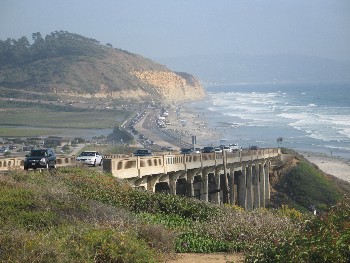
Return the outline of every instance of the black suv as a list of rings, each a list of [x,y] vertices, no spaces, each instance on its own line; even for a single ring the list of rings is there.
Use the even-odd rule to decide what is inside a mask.
[[[136,151],[133,155],[134,156],[151,156],[153,155],[151,151],[152,150],[146,149],[140,149]]]
[[[56,156],[54,151],[50,148],[46,148],[42,149],[32,149],[28,155],[27,153],[24,163],[24,170],[28,170],[30,168],[36,169],[37,168],[45,168],[47,169],[56,167]]]

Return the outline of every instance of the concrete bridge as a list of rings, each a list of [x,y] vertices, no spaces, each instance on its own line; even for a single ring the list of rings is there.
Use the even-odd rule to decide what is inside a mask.
[[[231,153],[224,153],[192,154],[188,155],[180,154],[151,156],[145,157],[135,157],[122,155],[104,156],[103,163],[103,171],[109,173],[118,178],[127,180],[132,186],[154,192],[161,192],[171,194],[191,197],[218,204],[227,203],[239,206],[248,210],[266,206],[270,199],[269,174],[272,165],[281,161],[281,151],[277,148],[272,149],[244,150]],[[23,168],[24,158],[0,158],[0,171],[5,171],[16,167]],[[75,156],[57,156],[57,166],[76,166]]]
[[[269,173],[272,164],[281,161],[281,152],[279,148],[273,149],[245,150],[230,153],[221,153],[195,154],[185,155],[181,154],[137,157],[111,156],[104,156],[103,167],[103,171],[112,173],[115,177],[128,180],[130,184],[137,188],[141,188],[153,192],[160,192],[191,197],[218,204],[227,203],[239,206],[248,210],[266,206],[270,199]]]

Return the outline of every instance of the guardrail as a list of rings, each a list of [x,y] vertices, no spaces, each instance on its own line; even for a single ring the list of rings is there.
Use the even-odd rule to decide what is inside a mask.
[[[260,159],[272,158],[281,155],[281,152],[279,148],[275,148],[271,149],[245,150],[229,153],[208,153],[184,155],[185,154],[162,155],[139,157],[135,157],[128,155],[107,155],[103,157],[103,171],[111,173],[118,177],[122,178],[141,177],[145,175],[164,173],[183,170],[219,165],[223,164],[224,158],[227,164],[252,161]],[[16,167],[23,168],[25,157],[9,157],[7,158],[0,158],[0,171],[4,171]],[[64,166],[72,166],[76,165],[76,156],[57,156],[56,163],[57,167]]]
[[[104,156],[103,166],[103,170],[110,173],[119,178],[126,178],[141,177],[146,175],[159,174],[164,174],[170,172],[214,166],[223,165],[224,160],[226,164],[249,162],[261,159],[265,159],[277,157],[281,155],[280,149],[275,148],[273,149],[245,150],[229,153],[214,153],[192,154],[185,155],[185,154],[164,155],[135,157],[131,156]]]
[[[5,171],[12,168],[24,168],[24,161],[25,157],[10,157],[6,158],[0,158],[0,171]],[[56,166],[60,167],[61,166],[73,166],[77,163],[76,162],[75,156],[57,156],[56,161]]]

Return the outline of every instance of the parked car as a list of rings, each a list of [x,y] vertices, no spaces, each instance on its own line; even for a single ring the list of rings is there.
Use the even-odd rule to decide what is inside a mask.
[[[232,151],[231,147],[227,146],[223,146],[222,149],[224,152],[232,152]]]
[[[214,150],[215,153],[222,153],[222,149],[219,147],[215,147]]]
[[[207,147],[203,147],[202,152],[203,153],[213,153],[214,151],[214,147],[208,146]]]
[[[29,154],[27,154],[25,159],[24,162],[24,170],[41,168],[45,168],[47,169],[56,167],[56,155],[52,148],[44,148],[42,149],[32,149]]]
[[[76,157],[76,161],[81,163],[84,164],[95,166],[98,164],[100,166],[102,165],[103,159],[102,155],[98,154],[100,153],[96,151],[83,151]]]
[[[199,148],[193,148],[192,147],[193,153],[201,153],[201,149]]]
[[[230,144],[229,146],[231,149],[231,151],[236,151],[240,150],[240,147],[239,149],[238,144]]]
[[[180,151],[181,154],[191,154],[195,153],[193,148],[182,148]]]
[[[250,150],[258,150],[260,148],[257,146],[252,146],[251,145]]]
[[[146,149],[139,149],[132,155],[135,156],[151,156],[153,155],[151,151],[152,150]]]

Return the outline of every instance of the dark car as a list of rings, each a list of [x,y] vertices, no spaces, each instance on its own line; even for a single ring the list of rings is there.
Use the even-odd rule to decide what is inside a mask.
[[[260,148],[257,146],[252,146],[251,145],[250,150],[258,150]]]
[[[24,169],[27,170],[31,168],[34,169],[41,168],[45,168],[47,169],[56,167],[56,155],[54,151],[50,148],[46,148],[42,149],[32,149],[28,155],[27,153],[24,163]]]
[[[208,146],[207,147],[203,147],[202,152],[203,153],[213,153],[214,151],[214,147]]]
[[[182,148],[180,151],[181,154],[191,154],[195,153],[193,148]]]
[[[133,155],[134,156],[152,156],[152,154],[151,150],[147,149],[140,149],[136,151]]]

